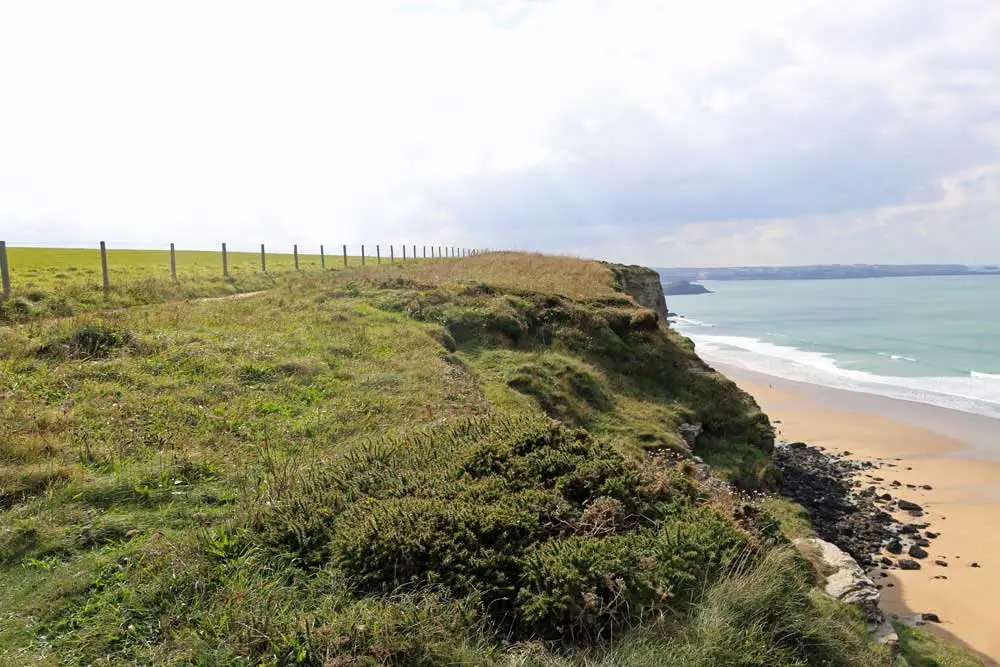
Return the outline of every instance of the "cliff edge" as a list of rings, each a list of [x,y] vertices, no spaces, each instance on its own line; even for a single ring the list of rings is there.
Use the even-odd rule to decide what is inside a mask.
[[[650,268],[634,265],[608,264],[614,277],[615,287],[621,291],[632,296],[639,305],[654,311],[666,322],[668,310],[659,273]]]

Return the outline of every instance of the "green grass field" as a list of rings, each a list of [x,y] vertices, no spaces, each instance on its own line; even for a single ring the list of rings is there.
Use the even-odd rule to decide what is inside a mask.
[[[465,665],[749,667],[888,666],[888,653],[871,643],[857,614],[814,591],[808,565],[784,544],[779,524],[791,533],[805,531],[798,508],[771,503],[776,520],[759,505],[701,484],[665,454],[687,450],[675,431],[680,420],[699,420],[705,427],[704,457],[720,451],[757,452],[745,460],[724,459],[734,479],[766,483],[767,458],[760,456],[762,417],[750,398],[700,364],[688,343],[614,287],[610,268],[597,262],[496,252],[457,261],[432,261],[341,271],[289,273],[263,293],[245,299],[185,300],[39,319],[0,328],[0,664],[23,665]]]
[[[290,253],[267,253],[266,258],[266,273],[262,272],[260,254],[252,252],[227,252],[229,277],[224,276],[221,251],[176,251],[175,256],[177,280],[171,278],[169,250],[129,250],[111,249],[107,251],[110,292],[104,294],[99,249],[76,249],[11,247],[7,250],[12,291],[10,299],[0,300],[0,322],[12,322],[40,316],[66,316],[82,309],[129,306],[177,299],[211,297],[270,288],[284,276],[295,271],[294,255]],[[322,267],[321,255],[299,253],[300,271],[319,271]],[[326,256],[326,270],[345,269],[343,254]],[[366,266],[379,266],[374,247],[366,250]],[[362,263],[361,255],[348,255],[347,267],[360,267]],[[386,248],[386,257],[381,258],[383,263],[391,262]],[[414,262],[410,246],[407,261]],[[401,255],[401,249],[398,245],[394,251]]]

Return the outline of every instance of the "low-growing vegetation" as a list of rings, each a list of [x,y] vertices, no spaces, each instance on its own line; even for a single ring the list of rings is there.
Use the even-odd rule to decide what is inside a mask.
[[[785,544],[780,527],[789,522],[699,479],[677,458],[699,453],[741,486],[765,490],[772,482],[770,425],[751,399],[699,361],[689,343],[622,292],[607,265],[538,255],[494,254],[455,261],[293,275],[253,298],[174,302],[0,327],[0,659],[15,664],[394,665],[886,665],[889,656],[871,644],[857,616],[811,590],[809,566]],[[681,425],[698,423],[701,433],[692,441],[680,436]]]

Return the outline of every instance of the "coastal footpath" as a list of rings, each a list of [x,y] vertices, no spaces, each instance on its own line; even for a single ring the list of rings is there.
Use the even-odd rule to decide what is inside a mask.
[[[857,589],[858,558],[887,534],[883,527],[837,532],[838,514],[810,523],[824,505],[789,491],[788,449],[754,398],[696,356],[692,342],[666,326],[667,306],[657,273],[651,269],[521,253],[489,253],[459,260],[421,261],[280,276],[269,290],[247,298],[172,302],[34,321],[0,328],[3,469],[0,481],[0,658],[13,664],[492,665],[904,665],[945,649],[925,629],[894,625],[875,601],[878,588]],[[850,490],[830,498],[842,515],[858,502]],[[846,542],[837,536],[858,531],[868,542]],[[829,473],[838,490],[845,478]]]

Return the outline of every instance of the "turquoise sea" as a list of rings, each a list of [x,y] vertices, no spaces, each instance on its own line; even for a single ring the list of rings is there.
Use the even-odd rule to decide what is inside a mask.
[[[703,283],[713,294],[667,297],[669,310],[678,314],[673,326],[696,343],[698,353],[709,362],[729,364],[789,379],[914,401],[1000,418],[1000,275],[840,280],[764,281],[707,281]]]

